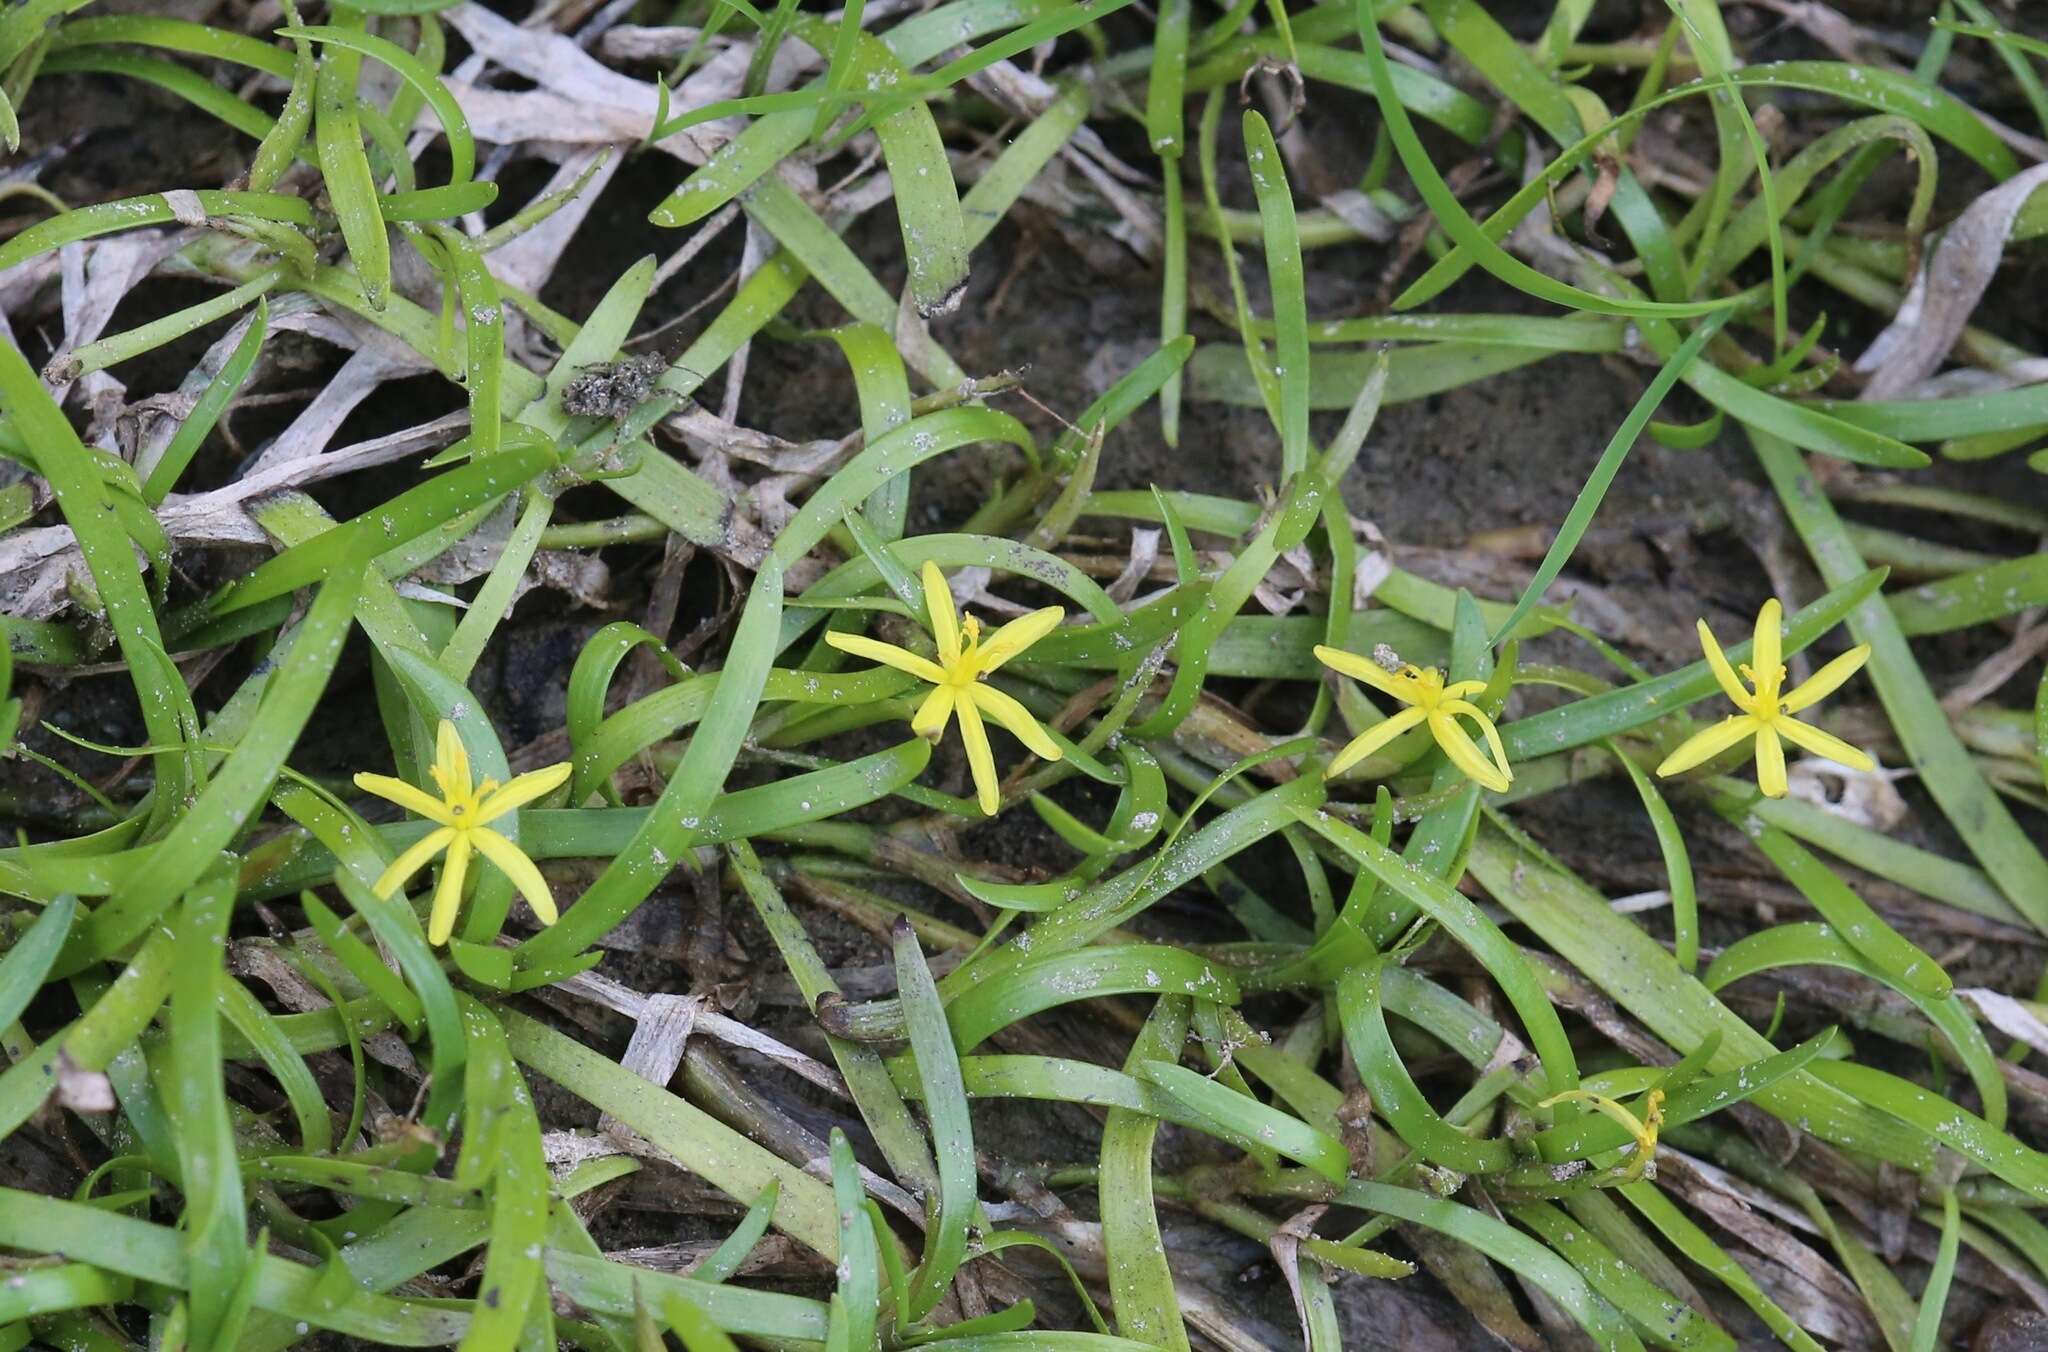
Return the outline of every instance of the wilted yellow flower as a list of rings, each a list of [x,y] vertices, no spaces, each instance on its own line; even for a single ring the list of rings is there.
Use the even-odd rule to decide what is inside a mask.
[[[1609,1097],[1584,1089],[1567,1090],[1540,1101],[1537,1107],[1546,1109],[1560,1102],[1573,1101],[1584,1103],[1626,1128],[1635,1139],[1635,1150],[1627,1175],[1629,1181],[1640,1179],[1652,1161],[1663,1119],[1664,1089],[1655,1087],[1649,1091],[1644,1102],[1645,1116],[1639,1120],[1623,1105]]]
[[[555,789],[570,777],[572,765],[563,763],[518,776],[501,788],[490,778],[472,787],[470,761],[454,723],[444,719],[439,723],[435,764],[429,769],[442,795],[439,799],[414,786],[393,777],[362,773],[353,776],[357,788],[385,798],[439,825],[408,849],[379,876],[372,890],[382,899],[396,895],[410,878],[445,849],[447,856],[434,900],[428,932],[430,944],[443,945],[451,935],[472,847],[495,865],[516,885],[544,925],[552,925],[559,916],[549,888],[535,864],[510,840],[487,824]]]
[[[1704,620],[1697,625],[1706,659],[1724,693],[1742,712],[1689,738],[1657,767],[1660,777],[1678,774],[1702,764],[1754,735],[1759,787],[1768,797],[1784,797],[1788,789],[1782,741],[1788,741],[1814,754],[1864,772],[1876,766],[1871,757],[1841,739],[1791,717],[1836,690],[1865,664],[1872,649],[1865,643],[1831,661],[1793,691],[1781,692],[1786,670],[1782,663],[1782,605],[1774,598],[1764,603],[1756,622],[1751,663],[1740,666],[1741,677],[1754,688],[1745,690]]]
[[[829,632],[826,641],[845,652],[869,658],[935,685],[915,712],[911,728],[932,743],[940,739],[950,718],[957,714],[979,802],[985,814],[994,815],[1000,803],[991,745],[982,718],[984,713],[1010,731],[1032,752],[1047,761],[1059,761],[1063,754],[1022,703],[987,683],[985,677],[1041,639],[1060,623],[1065,611],[1057,606],[1037,610],[997,628],[983,645],[976,617],[959,618],[944,576],[936,565],[926,561],[922,571],[926,607],[939,658],[936,663],[908,650],[859,635]]]
[[[1408,706],[1351,741],[1328,766],[1326,777],[1336,777],[1415,726],[1426,723],[1437,744],[1457,769],[1487,790],[1500,793],[1509,787],[1513,777],[1499,734],[1492,720],[1467,698],[1485,689],[1485,681],[1469,680],[1446,684],[1443,672],[1408,664],[1392,672],[1375,660],[1318,644],[1313,652],[1325,666],[1366,683]],[[1463,716],[1478,726],[1492,755],[1490,760],[1457,722]]]

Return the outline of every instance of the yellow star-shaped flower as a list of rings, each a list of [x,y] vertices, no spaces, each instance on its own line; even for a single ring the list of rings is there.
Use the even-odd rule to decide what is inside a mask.
[[[1485,681],[1469,680],[1446,684],[1443,673],[1409,664],[1392,672],[1375,660],[1318,644],[1313,652],[1324,665],[1367,684],[1408,706],[1349,742],[1328,766],[1325,777],[1335,778],[1416,725],[1426,723],[1436,743],[1458,770],[1490,792],[1503,792],[1510,786],[1512,775],[1499,734],[1492,720],[1467,698],[1485,688]],[[1479,726],[1492,757],[1482,753],[1457,720],[1463,716]]]
[[[1759,611],[1753,638],[1752,663],[1740,666],[1740,674],[1754,689],[1745,689],[1704,620],[1698,621],[1698,632],[1707,661],[1725,695],[1742,711],[1689,738],[1657,767],[1659,776],[1670,776],[1697,767],[1753,735],[1759,786],[1767,797],[1784,797],[1788,790],[1783,744],[1787,740],[1813,754],[1865,772],[1876,767],[1871,757],[1841,739],[1791,717],[1835,691],[1866,663],[1872,648],[1862,644],[1826,664],[1808,680],[1790,692],[1781,691],[1786,672],[1782,662],[1782,605],[1773,597]]]
[[[999,808],[998,782],[983,713],[1005,727],[1032,752],[1047,761],[1059,761],[1063,754],[1022,703],[985,682],[986,676],[1048,634],[1064,617],[1064,608],[1053,606],[1034,611],[996,629],[983,644],[976,617],[959,618],[943,574],[935,564],[926,561],[922,573],[926,607],[938,654],[937,663],[903,648],[858,635],[829,631],[827,641],[838,649],[879,662],[934,684],[911,719],[914,732],[936,743],[956,713],[982,812],[993,816]]]
[[[472,786],[469,758],[454,724],[444,719],[439,723],[435,764],[429,769],[442,795],[439,799],[400,779],[360,772],[353,777],[357,788],[385,798],[439,825],[408,849],[379,876],[372,890],[382,899],[396,895],[413,875],[445,849],[447,856],[434,900],[428,932],[430,944],[443,945],[451,935],[472,848],[498,867],[517,887],[544,925],[552,925],[559,916],[548,886],[534,863],[510,840],[487,824],[555,789],[570,777],[572,766],[566,762],[518,776],[501,788],[491,778]]]

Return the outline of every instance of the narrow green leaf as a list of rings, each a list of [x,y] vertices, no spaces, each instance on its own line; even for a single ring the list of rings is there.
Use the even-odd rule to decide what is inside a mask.
[[[379,210],[377,189],[363,144],[359,114],[361,53],[346,47],[327,52],[320,60],[316,82],[315,143],[323,179],[369,309],[384,310],[391,287],[391,252],[385,224]]]
[[[175,959],[170,996],[170,1060],[169,1107],[176,1121],[180,1176],[185,1197],[185,1250],[190,1272],[189,1310],[194,1341],[211,1346],[218,1337],[233,1341],[229,1306],[251,1256],[246,1234],[247,1221],[223,1071],[216,995],[234,897],[232,878],[222,870],[201,881],[185,896],[176,926]]]
[[[524,971],[564,962],[608,932],[640,905],[698,839],[698,830],[744,741],[773,659],[773,642],[781,618],[783,569],[773,555],[762,563],[706,713],[657,803],[626,846],[615,855],[603,873],[554,925],[519,945],[518,964]]]
[[[1156,1347],[1186,1352],[1190,1343],[1157,1213],[1153,1184],[1157,1119],[1151,1113],[1112,1107],[1105,1122],[1100,1147],[1099,1191],[1103,1249],[1114,1316],[1123,1335]],[[1142,1066],[1174,1060],[1183,1046],[1189,1019],[1189,999],[1170,995],[1158,999],[1125,1060],[1125,1074],[1134,1076]]]
[[[929,1200],[924,1254],[915,1273],[903,1319],[920,1320],[944,1298],[966,1254],[969,1222],[977,1208],[977,1173],[969,1112],[952,1029],[909,920],[899,917],[892,938],[898,984],[938,1166],[939,1192]]]

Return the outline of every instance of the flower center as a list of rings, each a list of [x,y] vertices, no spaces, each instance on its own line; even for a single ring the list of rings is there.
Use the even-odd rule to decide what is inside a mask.
[[[972,686],[982,675],[978,653],[980,626],[976,617],[969,615],[961,619],[961,633],[962,641],[958,660],[947,669],[948,682],[957,687]]]
[[[1401,675],[1412,683],[1411,703],[1427,712],[1432,711],[1441,702],[1445,685],[1443,674],[1435,669],[1423,669],[1411,664],[1404,668]]]
[[[1739,669],[1740,673],[1754,688],[1754,707],[1751,712],[1766,720],[1776,718],[1782,714],[1782,687],[1788,669],[1781,664],[1766,678],[1760,680],[1749,664],[1742,664]]]

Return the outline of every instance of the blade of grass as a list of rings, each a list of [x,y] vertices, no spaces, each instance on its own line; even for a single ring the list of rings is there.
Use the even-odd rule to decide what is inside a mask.
[[[152,828],[166,825],[187,794],[198,791],[204,768],[187,746],[187,730],[196,727],[197,717],[183,680],[168,663],[159,625],[127,535],[118,527],[104,480],[68,420],[12,342],[0,341],[0,392],[15,428],[32,448],[35,466],[47,481],[85,561],[108,624],[128,665],[151,746],[167,749],[153,756],[157,779],[150,816]],[[165,905],[199,877],[196,869],[163,896]]]
[[[1264,117],[1254,110],[1244,113],[1243,132],[1254,191],[1259,206],[1276,330],[1275,369],[1280,409],[1281,473],[1284,479],[1308,469],[1310,361],[1305,281],[1292,195],[1275,139]]]
[[[1506,253],[1484,233],[1437,171],[1398,97],[1369,0],[1357,0],[1357,22],[1377,101],[1396,150],[1413,183],[1441,227],[1456,243],[1470,251],[1476,263],[1505,283],[1526,294],[1579,311],[1630,316],[1675,318],[1710,314],[1730,307],[1729,301],[1679,302],[1642,302],[1606,297],[1553,279]]]
[[[939,1176],[930,1150],[875,1048],[827,1035],[827,1044],[857,1107],[897,1178],[928,1195],[937,1195]],[[806,1003],[814,1010],[841,997],[838,987],[803,926],[764,871],[750,844],[737,840],[727,849],[735,872],[764,927],[768,930]]]
[[[1942,1190],[1942,1223],[1936,1256],[1922,1294],[1910,1345],[1913,1352],[1935,1352],[1942,1345],[1941,1332],[1942,1317],[1946,1309],[1957,1260],[1961,1228],[1958,1202],[1953,1187]]]
[[[551,1179],[542,1152],[541,1129],[532,1096],[521,1077],[502,1026],[485,1005],[465,996],[460,1000],[463,1026],[470,1050],[465,1077],[464,1151],[456,1173],[491,1179],[490,1234],[476,1303],[460,1352],[488,1352],[525,1343],[522,1335],[536,1319],[551,1344],[553,1319],[543,1283],[542,1242],[546,1234]]]
[[[444,129],[451,164],[450,186],[462,185],[474,177],[476,156],[474,140],[462,108],[437,75],[409,51],[384,38],[343,25],[313,25],[277,29],[279,37],[308,39],[378,60],[414,90],[434,112]]]
[[[2002,1129],[2006,1122],[2007,1094],[1999,1063],[1981,1029],[1960,1003],[1947,997],[1933,998],[1896,979],[1844,942],[1836,929],[1823,924],[1779,925],[1744,937],[1722,950],[1701,980],[1714,993],[1742,977],[1783,965],[1826,964],[1854,971],[1893,988],[1915,1005],[1946,1038],[1969,1073],[1992,1125]]]
[[[968,1225],[978,1207],[976,1193],[977,1174],[968,1106],[950,1022],[908,920],[899,917],[892,935],[897,979],[938,1167],[938,1192],[929,1199],[924,1252],[911,1284],[908,1306],[900,1316],[912,1322],[923,1318],[945,1297],[967,1253]]]
[[[1594,889],[1516,840],[1491,813],[1483,819],[1470,856],[1471,875],[1518,920],[1527,925],[1558,955],[1677,1050],[1687,1053],[1718,1030],[1721,1044],[1707,1067],[1714,1072],[1729,1071],[1774,1054],[1775,1048],[1678,966],[1674,958],[1632,922],[1614,913]],[[1818,1081],[1818,1070],[1811,1067],[1757,1095],[1758,1105],[1828,1141],[1913,1169],[1925,1168],[1933,1150],[1925,1135]]]
[[[59,963],[60,975],[79,971],[89,962],[121,950],[144,932],[180,894],[198,880],[243,829],[267,794],[326,686],[350,623],[363,567],[359,557],[339,564],[293,633],[289,649],[270,672],[254,722],[195,801],[184,807],[169,835],[149,851],[150,868],[139,872],[128,891],[102,905],[74,935]]]
[[[783,568],[772,555],[760,568],[705,717],[656,804],[630,841],[558,922],[518,946],[517,966],[528,971],[565,963],[608,932],[642,903],[695,841],[702,818],[726,778],[746,736],[770,666],[781,612]]]
[[[151,466],[138,465],[146,474],[143,487],[144,500],[152,507],[159,506],[177,482],[251,372],[267,332],[269,308],[267,298],[260,298],[232,355],[196,401],[159,459]]]
[[[347,872],[337,872],[333,881],[396,962],[419,1005],[431,1045],[428,1094],[419,1119],[432,1132],[447,1133],[454,1121],[462,1099],[468,1053],[465,1032],[454,991],[428,943],[415,911],[399,898],[382,899]]]
[[[1490,972],[1520,1016],[1542,1063],[1550,1094],[1578,1087],[1576,1058],[1555,1011],[1516,946],[1474,904],[1443,879],[1420,870],[1366,833],[1311,808],[1296,808],[1294,816],[1343,851],[1359,867],[1377,877],[1382,885],[1402,895],[1437,923]]]
[[[63,894],[46,908],[0,960],[0,1028],[10,1027],[19,1018],[38,993],[79,912],[77,898]]]
[[[837,1289],[833,1292],[831,1321],[827,1336],[828,1352],[874,1347],[881,1295],[881,1255],[865,1204],[865,1195],[854,1155],[844,1131],[835,1126],[830,1136],[832,1187],[839,1212],[840,1260]]]
[[[1748,815],[1747,799],[1717,794],[1714,805],[1724,818],[1744,832],[1824,918],[1839,936],[1894,984],[1932,1000],[1947,999],[1954,983],[1939,963],[1894,929],[1834,873],[1782,831]]]
[[[235,1341],[229,1309],[244,1268],[251,1262],[235,1138],[224,1083],[216,993],[234,897],[233,883],[224,872],[214,872],[185,895],[176,925],[175,958],[170,995],[170,1063],[169,1106],[177,1123],[180,1174],[185,1194],[184,1241],[190,1276],[189,1310],[194,1339],[203,1345]]]
[[[384,310],[391,287],[391,253],[386,227],[378,208],[377,189],[363,145],[359,113],[361,53],[345,47],[330,50],[321,57],[316,81],[315,144],[322,177],[369,309]]]
[[[1543,594],[1563,569],[1594,518],[1605,495],[1647,423],[1680,378],[1726,322],[1725,313],[1700,324],[1663,366],[1613,435],[1555,535],[1553,541],[1508,618],[1496,628],[1491,641],[1497,646],[1541,600]]]
[[[1343,1183],[1350,1171],[1350,1157],[1339,1141],[1314,1127],[1189,1068],[1164,1061],[1151,1061],[1138,1066],[1139,1077],[1175,1098],[1201,1118],[1216,1124],[1224,1136],[1253,1141],[1301,1164],[1331,1183]]]
[[[500,1015],[517,1060],[633,1128],[694,1173],[737,1199],[755,1198],[771,1180],[780,1184],[775,1214],[777,1227],[834,1262],[838,1255],[838,1214],[830,1187],[680,1099],[549,1027],[507,1010]],[[818,1337],[823,1334],[822,1320],[814,1332],[794,1336]],[[553,1258],[549,1270],[560,1283]]]
[[[1122,1335],[1154,1346],[1184,1352],[1190,1345],[1156,1211],[1153,1184],[1153,1150],[1158,1122],[1153,1115],[1125,1108],[1112,1108],[1106,1118],[1100,1145],[1098,1182],[1103,1246],[1113,1312]],[[1189,1018],[1189,999],[1166,995],[1157,1001],[1125,1060],[1125,1074],[1134,1075],[1140,1066],[1174,1058],[1183,1046]]]
[[[1665,869],[1672,910],[1675,958],[1688,973],[1698,970],[1699,933],[1697,890],[1689,856],[1678,822],[1652,780],[1619,746],[1610,741],[1606,745],[1636,787],[1657,839]]]
[[[1337,1196],[1342,1204],[1392,1216],[1437,1232],[1472,1247],[1534,1282],[1570,1313],[1601,1349],[1619,1352],[1641,1352],[1642,1344],[1620,1315],[1593,1291],[1577,1271],[1538,1241],[1471,1207],[1384,1184],[1354,1181],[1346,1185]]]

